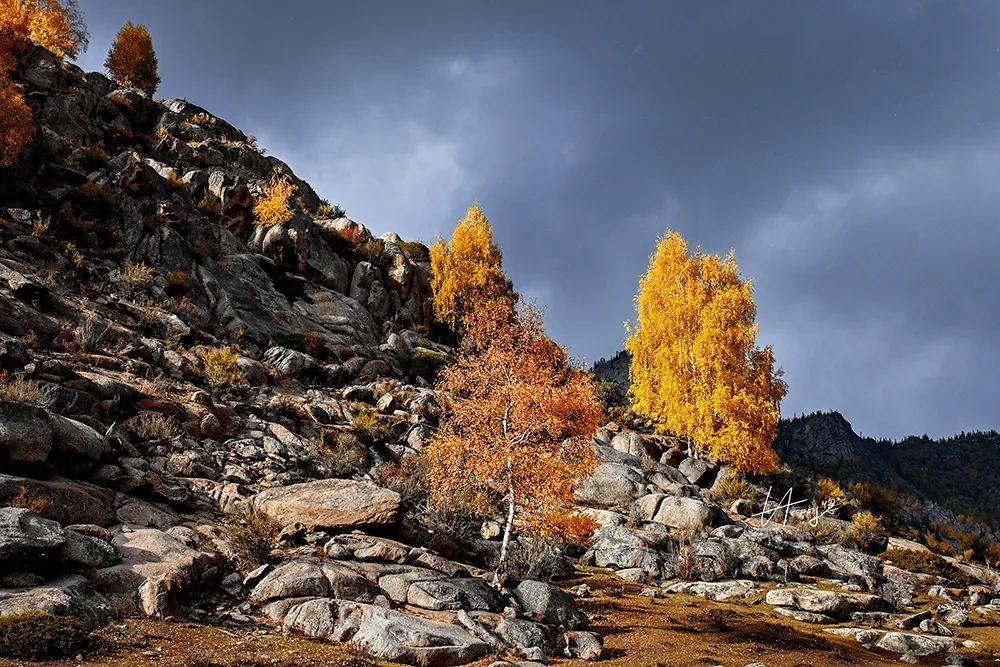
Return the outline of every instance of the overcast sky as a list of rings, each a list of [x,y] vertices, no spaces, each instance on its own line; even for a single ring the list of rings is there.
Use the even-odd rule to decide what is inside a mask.
[[[546,308],[548,331],[578,357],[591,361],[621,349],[638,279],[658,238],[669,226],[712,253],[735,250],[744,274],[755,283],[761,342],[773,344],[790,386],[785,414],[838,409],[864,434],[894,437],[1000,427],[1000,3],[994,2],[620,2],[306,2],[81,0],[92,41],[80,64],[98,70],[114,34],[126,19],[149,25],[159,58],[163,97],[184,97],[233,122],[369,228],[427,242],[449,232],[471,202],[478,201],[492,222],[515,286]]]

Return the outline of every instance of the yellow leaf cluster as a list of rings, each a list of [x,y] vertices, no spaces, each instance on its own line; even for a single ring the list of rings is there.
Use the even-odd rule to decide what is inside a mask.
[[[490,223],[478,205],[473,204],[469,209],[465,218],[458,223],[448,244],[440,237],[430,249],[434,313],[437,320],[457,330],[465,318],[481,305],[496,300],[505,300],[513,304],[517,299],[512,284],[503,273],[501,252],[494,242]]]
[[[788,389],[775,366],[771,347],[756,347],[756,311],[751,284],[742,280],[733,254],[723,258],[698,251],[690,255],[685,240],[676,232],[668,232],[653,254],[647,274],[641,280],[636,300],[638,323],[625,344],[632,356],[630,393],[634,410],[652,420],[662,430],[685,438],[697,451],[704,450],[718,460],[728,462],[741,472],[761,473],[774,469],[778,461],[771,447],[780,414],[780,402]]]
[[[287,176],[274,174],[265,189],[263,195],[253,206],[257,226],[270,227],[289,221],[294,215],[288,203],[296,188]]]
[[[45,48],[60,57],[76,58],[81,46],[86,40],[85,30],[73,3],[67,0],[0,0],[0,43],[6,50],[22,50],[32,44],[36,44]]]
[[[34,134],[33,116],[22,95],[9,76],[16,64],[13,54],[37,44],[62,57],[76,58],[81,44],[86,40],[85,31],[73,4],[68,0],[0,0],[0,168],[12,165],[25,150]]]
[[[137,26],[129,22],[121,28],[106,58],[105,66],[114,81],[120,85],[139,88],[153,95],[161,80],[158,74],[158,61],[153,48],[151,38],[145,25]]]
[[[585,539],[594,526],[573,511],[573,491],[580,480],[592,472],[596,462],[589,440],[603,416],[588,374],[570,366],[564,351],[544,334],[538,314],[526,309],[518,312],[508,300],[486,303],[468,319],[463,345],[456,362],[444,369],[437,385],[455,399],[424,453],[428,466],[427,477],[431,504],[447,507],[461,501],[486,514],[514,512],[513,523],[523,532],[572,540]]]
[[[0,72],[0,167],[7,167],[14,163],[29,143],[34,133],[33,117],[31,111],[20,92],[9,79],[5,73]]]

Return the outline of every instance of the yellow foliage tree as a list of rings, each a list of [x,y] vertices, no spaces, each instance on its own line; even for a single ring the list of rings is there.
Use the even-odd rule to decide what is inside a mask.
[[[577,483],[592,472],[596,462],[589,441],[601,418],[601,410],[588,373],[570,367],[563,349],[545,336],[538,314],[526,309],[518,312],[509,300],[500,300],[481,305],[467,320],[463,345],[456,362],[443,370],[438,387],[454,397],[454,402],[425,451],[431,505],[449,507],[462,503],[486,515],[504,513],[506,517],[496,581],[504,570],[513,527],[525,533],[575,541],[586,539],[594,529],[593,522],[573,511],[573,491]]]
[[[0,72],[0,167],[7,167],[14,163],[30,142],[34,133],[33,117],[31,111],[20,92],[10,80],[5,72]]]
[[[9,76],[16,66],[14,53],[25,50],[33,44],[39,45],[62,57],[75,58],[86,39],[86,33],[73,0],[0,0],[0,167],[7,167],[14,163],[28,145],[34,133],[32,114],[22,95]]]
[[[289,204],[289,199],[294,193],[295,187],[289,178],[285,175],[274,174],[265,189],[263,195],[253,206],[257,226],[270,227],[288,221],[294,216]]]
[[[742,280],[733,254],[723,258],[698,251],[689,256],[685,240],[676,232],[668,232],[652,255],[649,270],[641,280],[636,300],[638,320],[625,345],[632,356],[630,394],[634,411],[649,418],[661,430],[685,438],[694,454],[705,451],[718,460],[728,462],[740,472],[760,473],[775,469],[778,460],[772,449],[782,400],[788,389],[775,366],[771,347],[756,347],[756,309],[750,283]]]
[[[146,26],[142,25],[137,26],[129,22],[121,28],[114,43],[107,56],[105,66],[114,81],[120,85],[135,87],[144,90],[152,95],[156,90],[160,81],[158,73],[158,61],[152,46],[152,41]]]
[[[8,52],[22,50],[33,44],[40,45],[60,57],[75,58],[86,43],[86,31],[74,1],[68,0],[0,0],[0,48]]]
[[[440,237],[430,250],[434,312],[436,319],[456,330],[465,318],[480,305],[499,299],[516,304],[517,298],[512,285],[503,272],[501,251],[494,243],[490,223],[478,205],[472,204],[464,218],[457,224],[449,245]]]

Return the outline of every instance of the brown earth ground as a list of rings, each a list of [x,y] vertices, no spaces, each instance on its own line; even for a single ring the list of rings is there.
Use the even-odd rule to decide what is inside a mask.
[[[776,617],[766,605],[717,603],[686,595],[652,599],[638,595],[642,587],[625,583],[596,570],[567,583],[588,583],[594,595],[580,603],[592,618],[592,628],[605,636],[605,654],[597,664],[555,659],[552,664],[567,666],[597,665],[613,667],[706,667],[712,665],[740,667],[759,661],[770,667],[814,667],[856,665],[900,665],[899,655],[864,650],[855,641],[825,634],[819,627]],[[387,664],[371,661],[345,645],[284,635],[280,631],[254,630],[145,619],[129,619],[98,631],[95,649],[80,659],[33,663],[55,667],[270,667],[374,667]],[[960,629],[959,638],[981,641],[982,647],[966,654],[985,665],[1000,664],[1000,628],[983,626]],[[18,661],[0,659],[0,667],[23,665]],[[940,664],[940,658],[930,658],[925,664]],[[502,655],[475,664],[482,667]]]

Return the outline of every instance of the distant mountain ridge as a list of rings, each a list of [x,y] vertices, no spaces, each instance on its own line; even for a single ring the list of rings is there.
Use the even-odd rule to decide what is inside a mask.
[[[837,412],[817,412],[780,421],[774,448],[782,461],[798,471],[811,476],[826,476],[843,483],[871,483],[914,497],[918,505],[912,509],[914,523],[952,520],[955,515],[968,515],[980,519],[995,531],[1000,530],[1000,502],[1000,434],[996,431],[965,433],[942,439],[932,439],[925,436],[910,436],[899,441],[879,440],[858,435],[844,416]],[[601,359],[591,367],[594,378],[610,386],[610,394],[624,404],[627,400],[631,358],[626,350],[606,359]]]

